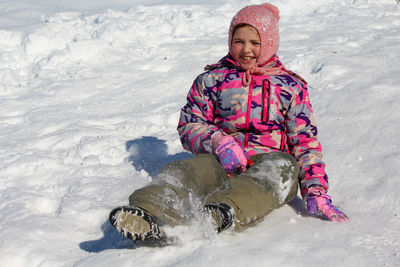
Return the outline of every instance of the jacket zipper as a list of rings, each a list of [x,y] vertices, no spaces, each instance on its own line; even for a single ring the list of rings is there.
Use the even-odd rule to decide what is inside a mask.
[[[263,86],[262,91],[262,120],[263,122],[267,122],[269,119],[269,110],[270,104],[269,106],[270,90],[270,82],[268,79],[264,79],[262,83]]]
[[[268,122],[269,118],[270,98],[270,82],[268,79],[264,79],[263,82],[263,86],[262,105],[262,121],[264,122]],[[281,132],[281,140],[280,149],[281,151],[285,151],[286,145],[285,139],[286,137],[286,132],[285,130],[282,134]]]
[[[246,148],[248,147],[249,135],[250,122],[251,112],[252,99],[253,83],[253,79],[252,79],[249,85],[247,109],[246,114],[246,118],[245,127],[246,131],[244,143],[244,148]]]

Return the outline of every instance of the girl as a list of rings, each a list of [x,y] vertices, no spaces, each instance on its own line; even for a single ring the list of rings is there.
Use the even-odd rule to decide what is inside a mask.
[[[178,129],[181,141],[185,149],[197,155],[192,159],[174,162],[165,167],[151,184],[134,192],[129,199],[129,206],[116,208],[110,213],[110,221],[115,228],[127,237],[133,239],[162,239],[163,235],[160,230],[159,225],[166,224],[174,226],[188,223],[196,206],[191,199],[198,199],[214,219],[218,232],[232,227],[238,231],[261,221],[269,212],[287,203],[296,196],[298,186],[310,214],[321,213],[331,221],[343,222],[349,219],[332,202],[331,197],[326,193],[328,188],[328,178],[324,170],[321,146],[317,138],[317,130],[307,88],[307,84],[301,77],[285,68],[276,55],[279,45],[278,25],[279,13],[278,8],[271,4],[246,6],[236,14],[231,22],[229,30],[229,53],[216,64],[206,66],[206,71],[197,77],[189,92],[186,105],[182,108]]]

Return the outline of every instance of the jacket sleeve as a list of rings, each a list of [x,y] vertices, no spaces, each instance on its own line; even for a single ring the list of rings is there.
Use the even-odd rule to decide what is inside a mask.
[[[328,178],[325,172],[325,165],[322,159],[322,151],[320,142],[317,139],[317,129],[311,104],[309,98],[307,87],[304,84],[299,86],[301,89],[292,100],[286,119],[288,142],[290,152],[296,159],[300,168],[299,180],[301,193],[304,199],[310,187],[320,187],[327,191],[328,187]]]
[[[195,154],[206,153],[212,154],[211,139],[212,135],[220,129],[214,124],[214,115],[215,101],[212,100],[216,90],[213,86],[209,87],[205,85],[211,83],[207,80],[204,74],[198,77],[194,82],[187,96],[187,103],[181,110],[179,123],[177,128],[180,138],[182,144],[185,149]],[[211,84],[216,84],[212,82]]]

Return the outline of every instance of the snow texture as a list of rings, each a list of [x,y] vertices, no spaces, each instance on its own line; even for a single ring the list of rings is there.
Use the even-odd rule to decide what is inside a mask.
[[[171,161],[191,157],[182,149],[176,130],[179,113],[191,84],[206,64],[214,63],[227,53],[228,26],[233,15],[243,6],[262,2],[253,0],[203,0],[199,1],[157,0],[142,1],[136,0],[52,0],[4,0],[0,5],[0,266],[300,266],[400,266],[400,197],[399,193],[400,127],[399,89],[400,79],[400,8],[397,0],[273,0],[280,10],[280,57],[287,67],[303,76],[309,83],[310,96],[316,115],[333,199],[351,218],[350,223],[338,224],[307,216],[302,199],[298,198],[267,216],[262,223],[241,233],[227,232],[218,235],[211,233],[206,222],[168,230],[183,235],[181,242],[164,248],[136,247],[117,233],[108,223],[108,215],[112,208],[127,204],[127,198],[133,191],[151,182],[161,167]]]

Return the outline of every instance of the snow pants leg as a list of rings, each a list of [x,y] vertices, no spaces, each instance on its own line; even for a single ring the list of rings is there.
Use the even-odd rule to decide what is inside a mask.
[[[233,175],[230,180],[214,156],[205,154],[198,155],[191,159],[173,162],[168,165],[161,171],[156,180],[147,186],[136,191],[128,198],[131,205],[143,208],[164,222],[172,226],[188,224],[191,216],[191,211],[197,208],[201,209],[203,205],[221,202],[228,204],[234,209],[236,218],[234,223],[235,229],[239,231],[250,225],[262,221],[265,215],[288,202],[296,196],[298,184],[297,180],[299,168],[294,158],[287,153],[279,152],[261,154],[251,157],[255,164],[244,173],[239,175]],[[201,203],[200,208],[193,203]]]
[[[235,230],[240,231],[247,227],[262,221],[265,216],[273,210],[282,206],[292,200],[297,194],[299,168],[295,159],[289,154],[282,152],[273,152],[275,153],[261,154],[251,157],[254,165],[241,175],[235,175],[230,179],[226,181],[216,190],[208,195],[204,200],[205,204],[209,204],[221,202],[226,203],[234,209],[235,213],[235,217],[234,226]]]
[[[214,156],[207,154],[201,154],[190,159],[172,162],[162,169],[155,180],[150,184],[134,192],[129,198],[129,204],[133,206],[141,207],[152,214],[165,223],[172,226],[183,225],[188,223],[192,214],[190,213],[195,209],[201,209],[202,205],[197,205],[208,193],[213,191],[229,177]]]

